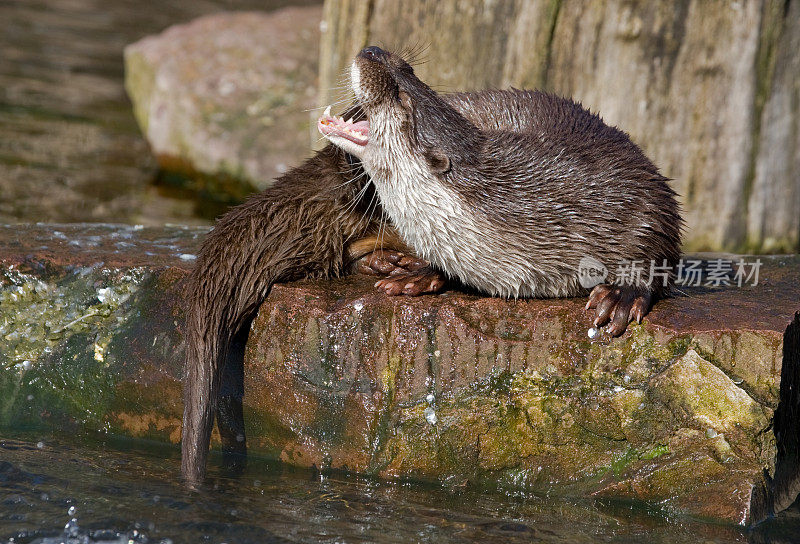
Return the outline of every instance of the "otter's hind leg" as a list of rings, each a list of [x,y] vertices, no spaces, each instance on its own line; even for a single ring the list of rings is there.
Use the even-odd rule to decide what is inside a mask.
[[[415,256],[411,250],[391,227],[387,227],[380,236],[367,236],[351,244],[347,250],[351,270],[368,275],[381,275],[387,277],[376,282],[375,287],[382,289],[389,295],[404,295],[415,296],[427,293],[437,293],[444,289],[447,282],[445,276],[431,267],[428,262]]]
[[[394,296],[400,295],[417,296],[423,294],[431,294],[440,292],[446,287],[447,281],[444,275],[426,263],[418,268],[408,268],[402,271],[391,274],[387,277],[377,281],[375,287],[383,290],[387,295]]]
[[[226,469],[237,472],[242,470],[246,467],[247,451],[243,411],[244,379],[244,360],[245,348],[250,328],[249,320],[234,337],[230,344],[226,353],[225,365],[222,371],[216,409],[216,418],[222,444],[223,465]]]

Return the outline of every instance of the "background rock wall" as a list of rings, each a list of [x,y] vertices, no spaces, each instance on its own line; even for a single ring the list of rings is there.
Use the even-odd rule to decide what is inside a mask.
[[[459,0],[424,2],[417,0],[349,0],[326,3],[323,15],[320,66],[320,104],[335,102],[345,68],[359,49],[370,43],[396,49],[409,46],[425,46],[417,61],[416,73],[438,90],[482,89],[488,87],[537,87],[574,97],[609,122],[626,130],[671,179],[680,194],[687,223],[685,249],[769,252],[796,250],[800,241],[800,55],[800,1],[761,0],[713,2],[698,0],[615,1],[525,0],[494,2]]]

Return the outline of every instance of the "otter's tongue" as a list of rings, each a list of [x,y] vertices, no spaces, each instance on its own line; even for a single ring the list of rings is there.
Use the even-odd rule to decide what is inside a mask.
[[[318,130],[325,136],[338,136],[346,139],[358,145],[363,146],[367,145],[369,134],[369,122],[366,120],[355,122],[351,119],[346,121],[341,117],[331,116],[330,111],[331,107],[329,105],[318,121]]]

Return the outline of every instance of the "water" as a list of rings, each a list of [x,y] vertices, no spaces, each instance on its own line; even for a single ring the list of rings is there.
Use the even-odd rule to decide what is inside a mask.
[[[563,543],[702,543],[710,544],[781,541],[768,539],[775,528],[754,533],[732,526],[707,523],[680,516],[670,516],[640,504],[605,501],[555,499],[523,494],[503,495],[409,483],[382,482],[344,475],[324,475],[254,460],[243,475],[230,476],[213,467],[207,486],[200,492],[189,491],[178,484],[179,458],[176,449],[123,440],[85,438],[69,441],[49,435],[26,436],[22,439],[0,438],[0,543],[69,543],[90,542],[159,543],[204,542],[251,543],[307,542],[352,543],[377,542],[505,543],[524,542]],[[781,525],[784,534],[800,534],[800,522],[792,526]]]
[[[198,203],[189,196],[153,184],[157,168],[134,120],[123,86],[124,72],[122,58],[123,46],[177,23],[185,22],[202,15],[230,9],[269,9],[288,4],[315,3],[301,0],[176,0],[154,3],[137,0],[1,0],[0,5],[0,223],[33,222],[120,222],[159,225],[167,222],[193,224],[208,222],[197,217]]]

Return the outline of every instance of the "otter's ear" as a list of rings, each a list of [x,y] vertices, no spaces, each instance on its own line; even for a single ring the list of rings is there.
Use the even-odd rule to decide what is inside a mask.
[[[402,107],[406,110],[410,112],[412,109],[411,97],[407,92],[403,91],[398,91],[398,99]]]
[[[433,149],[426,152],[425,157],[431,170],[435,174],[444,174],[450,171],[451,165],[449,157],[440,149]]]

